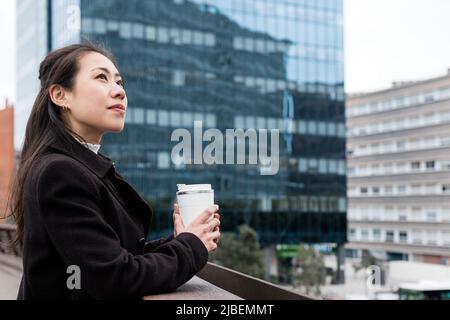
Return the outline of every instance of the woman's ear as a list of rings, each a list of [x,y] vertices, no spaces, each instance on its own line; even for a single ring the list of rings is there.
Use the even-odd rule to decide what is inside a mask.
[[[55,85],[50,86],[49,91],[49,96],[52,102],[56,105],[64,109],[68,109],[67,101],[66,92],[64,88],[60,85],[55,84]]]

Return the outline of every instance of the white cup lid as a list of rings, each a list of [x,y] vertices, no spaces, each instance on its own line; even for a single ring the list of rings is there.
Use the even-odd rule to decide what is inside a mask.
[[[211,191],[212,189],[211,184],[195,184],[189,185],[181,184],[177,184],[178,190],[179,191],[183,192],[184,191]]]

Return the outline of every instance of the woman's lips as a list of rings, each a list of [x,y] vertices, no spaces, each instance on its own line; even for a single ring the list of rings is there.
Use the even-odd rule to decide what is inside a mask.
[[[108,109],[124,114],[126,110],[124,106],[119,104],[117,105],[115,105],[108,108]]]

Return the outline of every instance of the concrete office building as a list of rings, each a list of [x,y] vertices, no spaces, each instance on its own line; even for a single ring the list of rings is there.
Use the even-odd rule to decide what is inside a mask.
[[[443,264],[450,264],[450,71],[444,76],[416,82],[394,83],[390,89],[364,94],[348,96],[346,114],[347,119],[348,191],[349,248],[358,250],[365,249],[381,251],[388,260],[405,260]]]

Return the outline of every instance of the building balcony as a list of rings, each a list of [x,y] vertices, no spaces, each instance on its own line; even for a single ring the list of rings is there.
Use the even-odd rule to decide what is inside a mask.
[[[450,246],[441,246],[437,245],[425,244],[410,243],[388,242],[389,241],[378,242],[366,240],[361,240],[351,239],[350,242],[345,245],[345,249],[360,249],[383,250],[395,252],[406,252],[416,254],[438,255],[449,256],[450,254]]]

